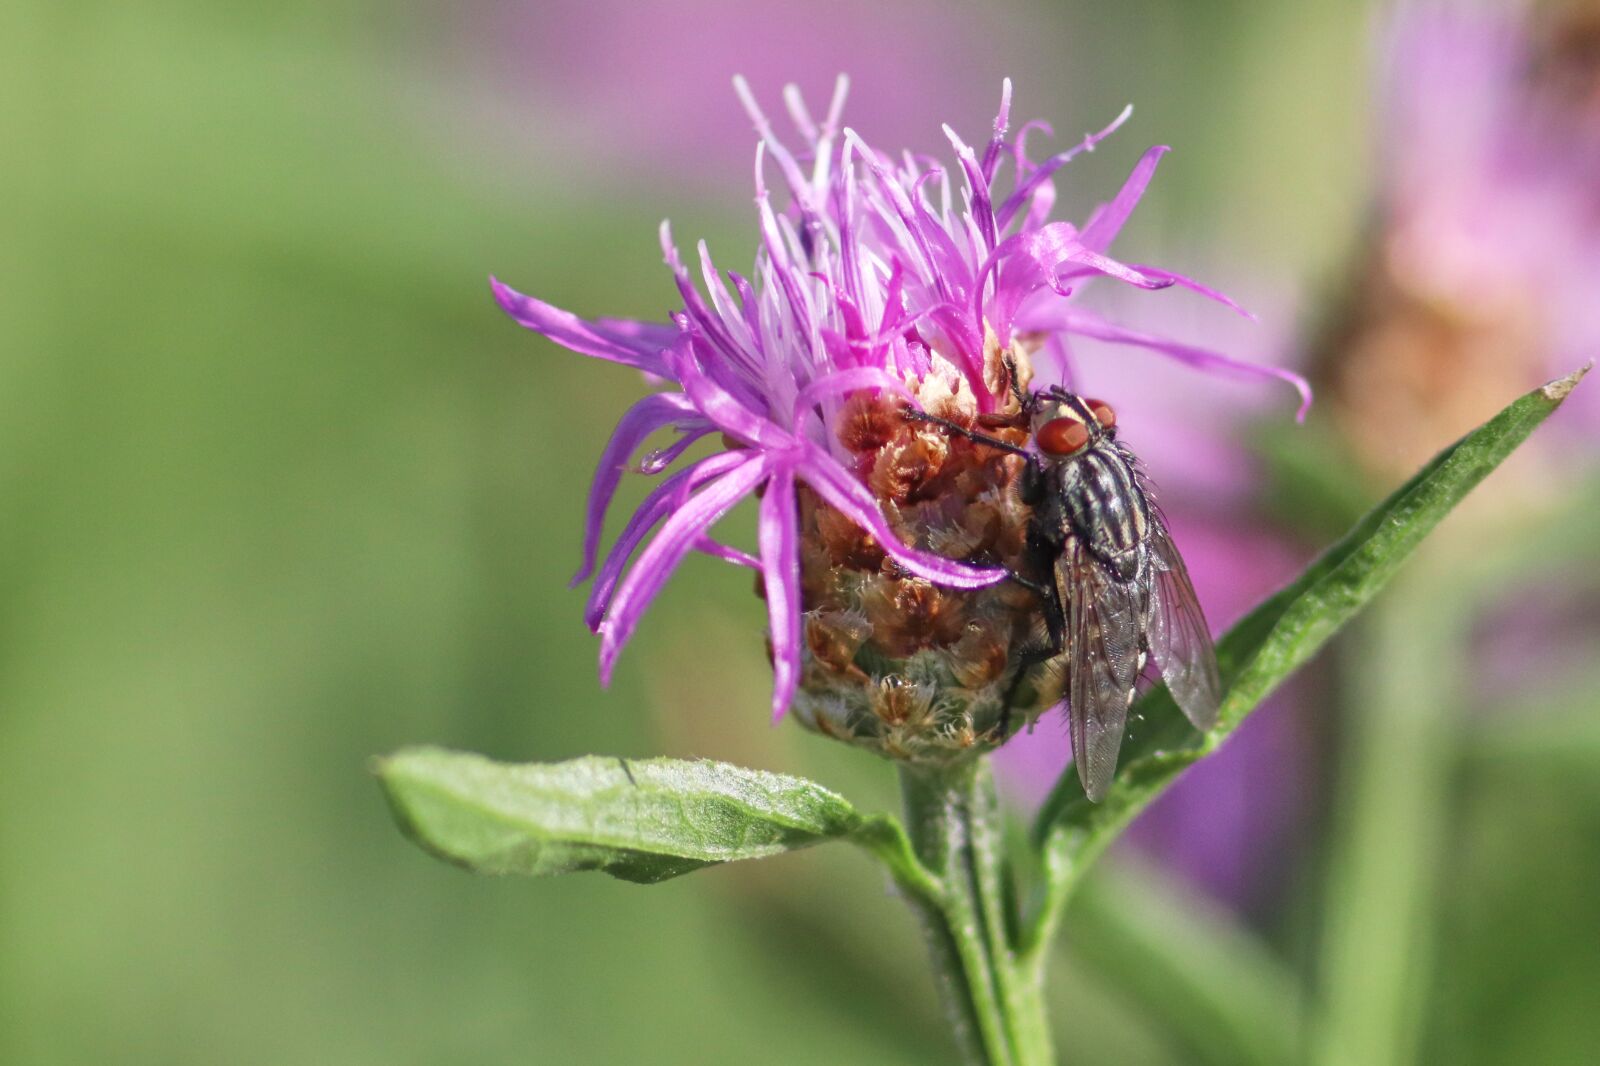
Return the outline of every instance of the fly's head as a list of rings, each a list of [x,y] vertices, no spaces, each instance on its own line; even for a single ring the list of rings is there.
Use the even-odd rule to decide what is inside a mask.
[[[1113,407],[1103,401],[1076,395],[1058,387],[1034,394],[1031,404],[1031,429],[1041,454],[1050,459],[1067,460],[1086,454],[1092,447],[1115,439],[1116,417]]]

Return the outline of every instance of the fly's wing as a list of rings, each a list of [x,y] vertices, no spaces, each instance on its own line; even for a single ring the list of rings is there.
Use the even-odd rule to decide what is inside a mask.
[[[1215,724],[1222,695],[1214,646],[1207,625],[1183,561],[1162,522],[1153,522],[1150,537],[1154,565],[1150,590],[1150,615],[1147,627],[1149,649],[1177,705],[1196,728],[1205,731]]]
[[[1069,599],[1067,632],[1071,661],[1068,698],[1074,759],[1086,796],[1093,801],[1099,802],[1113,778],[1130,702],[1143,663],[1141,652],[1141,619],[1136,586],[1116,580],[1074,538],[1057,563],[1057,585]]]

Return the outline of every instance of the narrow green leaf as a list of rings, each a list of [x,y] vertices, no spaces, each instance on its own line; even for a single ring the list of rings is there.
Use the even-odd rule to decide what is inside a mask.
[[[1397,594],[1374,606],[1351,657],[1363,666],[1348,679],[1350,698],[1341,721],[1339,771],[1332,798],[1313,982],[1318,994],[1303,1059],[1314,1066],[1414,1063],[1438,974],[1434,968],[1443,868],[1449,855],[1461,710],[1471,612],[1462,609],[1463,590],[1449,567],[1415,568],[1397,581]]]
[[[1129,719],[1139,724],[1125,743],[1121,768],[1103,803],[1094,804],[1085,799],[1075,773],[1064,774],[1046,803],[1035,826],[1035,839],[1044,849],[1048,888],[1030,940],[1033,948],[1052,931],[1061,906],[1085,868],[1133,818],[1166,789],[1183,769],[1214,749],[1293,671],[1306,662],[1389,581],[1406,557],[1467,493],[1497,466],[1565,399],[1587,370],[1587,366],[1518,399],[1498,415],[1438,455],[1370,513],[1287,587],[1263,602],[1218,642],[1218,660],[1225,689],[1217,727],[1202,735],[1189,728],[1164,688],[1154,689],[1137,703]]]
[[[638,760],[592,756],[551,764],[504,765],[474,754],[416,747],[378,761],[376,770],[400,826],[418,845],[441,858],[478,873],[542,876],[596,869],[631,882],[654,883],[715,863],[768,856],[851,835],[868,824],[845,799],[808,780],[708,761]],[[880,838],[885,829],[873,818],[871,832]]]
[[[1300,978],[1227,908],[1179,886],[1138,862],[1120,861],[1099,867],[1085,882],[1068,909],[1070,930],[1065,938],[1070,955],[1090,967],[1098,981],[1118,990],[1179,1040],[1197,1061],[1225,1066],[1281,1066],[1296,1060],[1306,1011]]]

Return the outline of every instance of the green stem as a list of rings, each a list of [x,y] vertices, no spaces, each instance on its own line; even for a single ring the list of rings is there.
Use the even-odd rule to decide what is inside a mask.
[[[1000,818],[987,765],[978,761],[961,766],[941,769],[902,767],[901,782],[910,840],[920,862],[939,881],[938,895],[908,894],[920,917],[939,976],[940,992],[968,1061],[983,1066],[1043,1066],[1054,1061],[1042,994],[1043,970],[1038,958],[1020,958],[1015,948],[1017,921],[1001,844]]]
[[[1459,669],[1457,619],[1468,616],[1436,568],[1418,568],[1369,613],[1340,785],[1324,922],[1320,1017],[1312,1035],[1310,1060],[1318,1066],[1400,1066],[1413,1061],[1430,966],[1431,907],[1445,831],[1454,706],[1451,680]]]

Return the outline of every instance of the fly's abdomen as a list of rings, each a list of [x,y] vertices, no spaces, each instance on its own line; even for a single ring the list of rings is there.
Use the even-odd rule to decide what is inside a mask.
[[[1094,448],[1073,462],[1068,477],[1063,479],[1063,491],[1074,534],[1083,542],[1093,556],[1123,581],[1132,580],[1137,574],[1141,547],[1145,544],[1149,527],[1148,504],[1127,461],[1110,448]]]

